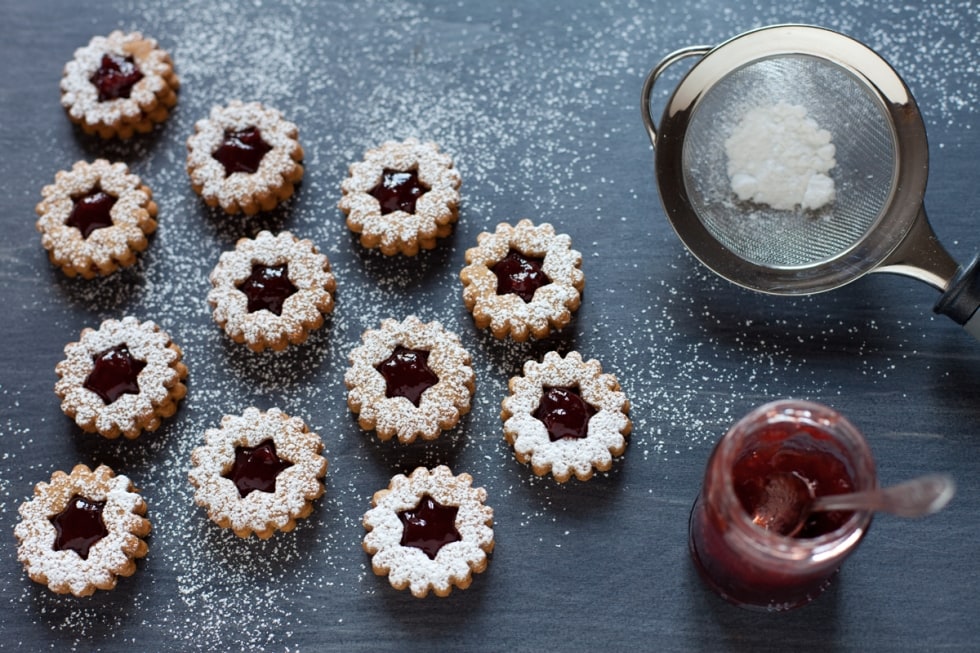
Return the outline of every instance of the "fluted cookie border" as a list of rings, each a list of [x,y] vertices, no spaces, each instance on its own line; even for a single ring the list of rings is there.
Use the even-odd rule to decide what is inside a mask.
[[[296,124],[285,119],[280,111],[257,102],[231,100],[226,106],[213,106],[208,117],[195,122],[195,133],[188,138],[186,166],[193,190],[211,207],[219,206],[228,214],[254,215],[260,211],[269,211],[292,196],[304,173],[303,165],[304,151],[298,139],[299,131]],[[258,129],[262,139],[272,148],[263,155],[256,172],[234,172],[228,175],[223,165],[213,155],[225,141],[227,133],[244,131],[250,128]]]
[[[324,494],[323,480],[329,463],[321,454],[324,446],[320,436],[310,430],[301,418],[289,416],[276,407],[264,412],[255,407],[248,407],[240,416],[224,415],[219,428],[207,429],[204,434],[204,444],[192,450],[188,479],[195,489],[194,502],[205,509],[209,518],[221,527],[230,529],[239,537],[245,539],[254,534],[261,539],[267,539],[277,532],[289,532],[295,528],[298,520],[308,517],[313,511],[313,502]],[[224,476],[231,470],[235,462],[237,447],[255,447],[272,440],[278,457],[292,464],[277,474],[274,492],[252,491],[242,498],[234,481]]]
[[[466,250],[465,257],[466,265],[460,273],[463,289],[464,304],[472,314],[476,326],[481,329],[489,328],[495,338],[502,339],[509,337],[516,341],[525,341],[531,336],[540,339],[564,328],[571,320],[572,313],[580,306],[585,277],[581,269],[582,254],[571,248],[570,236],[557,233],[550,223],[534,224],[530,219],[522,219],[514,226],[505,222],[499,223],[493,233],[483,232],[478,237],[478,246]],[[551,282],[537,289],[529,303],[514,293],[498,294],[498,280],[492,268],[506,257],[512,249],[525,256],[542,259],[542,270]]]
[[[174,70],[173,62],[168,52],[159,47],[157,41],[137,31],[127,33],[116,29],[107,36],[94,36],[87,45],[76,50],[73,59],[66,64],[61,82],[61,103],[71,121],[90,134],[96,134],[104,139],[119,138],[128,139],[139,133],[149,133],[155,125],[166,121],[172,109],[177,103],[180,81]],[[106,54],[132,58],[143,76],[132,87],[127,97],[99,100],[99,92],[92,79]]]
[[[148,248],[148,236],[156,230],[158,209],[150,189],[125,163],[97,159],[92,162],[78,161],[68,170],[59,171],[55,176],[55,183],[42,187],[42,200],[35,208],[38,218],[36,226],[41,235],[41,242],[51,262],[69,277],[80,276],[87,279],[111,274],[120,268],[135,265],[137,254]],[[116,198],[109,212],[112,222],[110,226],[95,229],[86,237],[77,227],[68,225],[78,200],[99,191]]]
[[[472,487],[473,477],[465,472],[454,476],[449,467],[441,465],[431,469],[419,466],[410,475],[396,474],[391,480],[387,488],[376,492],[372,498],[372,508],[365,513],[362,521],[367,533],[361,546],[371,557],[372,569],[376,575],[387,576],[392,587],[399,590],[409,589],[416,598],[424,598],[431,591],[441,598],[449,595],[453,588],[465,589],[470,586],[473,574],[485,572],[489,555],[494,547],[493,510],[485,504],[487,496],[485,489]],[[431,559],[422,549],[401,544],[404,528],[398,512],[415,509],[427,495],[443,506],[458,507],[454,524],[460,540],[444,544]]]
[[[65,346],[65,357],[55,368],[59,378],[55,385],[55,393],[61,400],[61,408],[82,430],[112,439],[122,435],[129,439],[137,438],[143,431],[155,431],[163,420],[176,412],[179,401],[186,395],[187,389],[183,382],[188,373],[181,348],[153,321],[141,322],[131,315],[120,320],[108,319],[102,322],[98,329],[84,328],[78,341]],[[138,393],[123,394],[108,404],[95,392],[85,387],[86,381],[95,368],[95,357],[119,345],[125,345],[134,359],[146,363],[138,376]]]
[[[19,507],[20,521],[13,530],[18,543],[17,556],[31,579],[58,594],[70,593],[78,597],[89,596],[99,589],[109,590],[115,587],[119,576],[131,576],[137,569],[135,560],[148,554],[148,545],[144,539],[151,531],[151,523],[146,517],[147,505],[127,476],[115,474],[108,466],[100,465],[94,471],[80,463],[68,474],[62,471],[54,472],[49,483],[39,482],[34,489],[34,496]],[[94,502],[105,502],[100,517],[108,533],[90,546],[84,559],[73,549],[54,550],[58,532],[50,519],[65,510],[76,495]]]
[[[336,279],[332,272],[329,259],[308,239],[300,239],[287,230],[274,235],[268,231],[260,231],[254,239],[246,238],[239,239],[234,249],[222,253],[217,264],[209,276],[212,287],[207,296],[215,321],[233,341],[244,344],[254,351],[260,352],[268,348],[279,352],[291,344],[299,344],[305,341],[311,332],[321,327],[325,316],[333,311]],[[297,291],[285,299],[280,316],[264,309],[252,312],[248,311],[248,298],[238,287],[251,275],[255,264],[273,267],[286,264],[290,281]]]
[[[403,444],[411,443],[420,437],[424,440],[434,440],[442,431],[454,428],[462,415],[468,413],[475,388],[475,374],[471,365],[471,356],[462,345],[457,335],[448,331],[437,321],[423,323],[418,317],[411,315],[400,321],[390,318],[382,321],[379,329],[367,329],[361,336],[362,343],[349,354],[350,366],[345,374],[345,384],[348,390],[348,407],[356,414],[363,430],[375,430],[379,439],[386,441],[395,436]],[[427,365],[438,376],[438,382],[423,392],[418,407],[405,397],[386,397],[386,381],[376,367],[390,356],[398,346],[429,351]]]
[[[501,418],[504,423],[504,435],[519,462],[530,464],[534,474],[541,476],[550,474],[560,483],[566,482],[573,474],[581,481],[589,480],[596,471],[607,471],[612,467],[613,457],[622,455],[626,447],[626,438],[633,428],[628,413],[630,404],[614,375],[602,372],[601,364],[595,360],[584,361],[580,353],[572,351],[563,357],[557,352],[547,352],[542,361],[526,361],[522,375],[512,377],[508,383],[510,395],[502,400]],[[551,442],[545,423],[533,416],[547,387],[573,387],[578,389],[583,400],[597,411],[589,420],[585,438],[561,438]]]
[[[458,217],[461,178],[451,156],[440,151],[437,143],[420,141],[414,137],[401,141],[387,141],[378,147],[367,150],[362,161],[350,165],[348,177],[341,184],[342,196],[337,206],[345,215],[348,228],[359,236],[360,243],[364,248],[378,249],[387,256],[399,254],[414,256],[422,249],[434,249],[439,239],[449,236]],[[382,182],[385,170],[416,173],[419,181],[429,189],[416,199],[414,214],[399,210],[383,214],[379,201],[370,192]]]

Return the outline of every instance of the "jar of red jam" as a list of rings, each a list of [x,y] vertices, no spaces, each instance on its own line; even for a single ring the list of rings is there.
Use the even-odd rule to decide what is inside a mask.
[[[870,525],[871,512],[842,512],[812,513],[796,533],[788,536],[762,525],[759,515],[772,505],[772,495],[768,489],[779,476],[791,475],[805,482],[800,502],[825,494],[835,494],[874,489],[877,485],[874,461],[865,438],[846,418],[826,406],[806,401],[782,400],[759,407],[734,424],[715,446],[707,465],[702,489],[690,516],[690,552],[703,580],[722,597],[744,608],[773,611],[787,610],[807,604],[827,588],[845,558],[856,548]]]

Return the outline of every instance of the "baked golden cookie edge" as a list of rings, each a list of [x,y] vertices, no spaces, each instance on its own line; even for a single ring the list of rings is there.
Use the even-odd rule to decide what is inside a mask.
[[[310,430],[301,418],[290,416],[275,407],[265,411],[250,406],[240,416],[224,415],[220,427],[205,430],[203,445],[192,450],[188,479],[195,489],[194,502],[205,509],[210,519],[222,528],[230,529],[240,538],[247,539],[254,533],[259,539],[268,539],[277,532],[289,532],[295,528],[299,519],[304,519],[312,513],[314,501],[324,494],[323,478],[327,473],[328,461],[322,454],[323,444],[321,438]],[[268,442],[273,442],[275,456],[290,465],[275,475],[274,491],[252,490],[243,497],[234,480],[228,476],[235,466],[237,449],[258,447]]]
[[[421,249],[434,249],[439,239],[449,236],[458,217],[461,177],[451,156],[440,151],[435,142],[422,142],[415,138],[409,138],[402,141],[388,141],[365,152],[363,160],[350,166],[348,176],[341,184],[342,195],[337,207],[345,214],[348,228],[359,236],[360,245],[369,249],[379,249],[386,257],[395,255],[416,256]],[[381,185],[385,185],[385,172],[408,174],[416,173],[418,183],[428,188],[414,200],[414,208],[410,211],[401,209],[388,212],[371,192]]]
[[[20,520],[14,530],[18,545],[17,556],[31,579],[58,594],[70,593],[79,597],[92,595],[97,589],[108,590],[114,588],[119,576],[131,576],[136,570],[135,560],[147,555],[148,547],[144,539],[151,531],[151,522],[145,518],[148,507],[127,476],[116,475],[108,466],[100,465],[94,471],[80,463],[68,474],[58,470],[52,475],[50,483],[41,482],[34,487],[34,497],[19,507]],[[100,515],[108,533],[88,548],[87,558],[83,559],[78,552],[69,548],[55,550],[57,531],[51,519],[63,511],[77,494],[92,502],[105,502]]]
[[[596,471],[609,471],[614,458],[623,455],[632,426],[628,415],[630,404],[614,375],[602,372],[600,363],[595,360],[584,361],[578,352],[572,351],[564,357],[553,351],[546,354],[541,362],[526,361],[522,374],[511,378],[508,383],[510,394],[502,401],[501,418],[504,423],[504,435],[519,462],[529,463],[534,473],[540,477],[550,473],[559,484],[565,482],[574,474],[579,481],[589,480]],[[547,388],[569,388],[577,388],[581,398],[596,412],[588,420],[587,435],[582,438],[560,438],[552,441],[545,423],[534,416]]]
[[[173,415],[187,391],[184,381],[189,370],[182,360],[182,349],[153,321],[140,322],[135,317],[127,316],[121,320],[109,319],[102,322],[98,329],[84,328],[78,341],[65,346],[65,358],[56,365],[55,371],[59,377],[54,389],[61,402],[61,410],[84,431],[112,439],[122,435],[132,440],[145,431],[155,431],[164,419]],[[96,391],[85,386],[96,367],[96,358],[122,347],[126,349],[131,359],[146,364],[137,374],[138,391],[124,393],[108,402]]]
[[[156,230],[158,209],[151,190],[123,163],[111,163],[103,158],[90,162],[77,161],[71,169],[56,172],[54,184],[43,186],[42,199],[34,208],[38,216],[36,226],[41,235],[41,242],[51,262],[69,277],[80,276],[87,279],[110,274],[120,268],[135,264],[138,254],[148,247],[148,236]],[[92,229],[87,235],[72,224],[78,202],[99,197],[115,198],[108,212],[112,224]]]
[[[387,488],[376,492],[372,498],[372,508],[363,516],[363,524],[367,532],[362,545],[366,553],[371,556],[372,569],[376,575],[386,576],[394,589],[409,589],[416,598],[424,598],[431,591],[441,598],[449,595],[453,588],[465,589],[470,586],[473,574],[485,572],[489,555],[494,548],[493,509],[485,505],[487,495],[485,489],[472,487],[473,477],[465,473],[454,476],[447,466],[441,465],[431,469],[418,467],[409,475],[398,474],[392,478]],[[443,506],[458,507],[454,523],[459,538],[441,546],[434,557],[429,557],[421,548],[401,544],[404,528],[399,512],[416,508],[425,497],[430,497]]]
[[[347,403],[351,411],[357,414],[360,427],[366,431],[374,430],[382,442],[397,436],[399,443],[408,444],[420,437],[424,440],[436,439],[443,430],[452,429],[470,409],[472,396],[475,391],[475,377],[469,353],[463,347],[457,335],[447,331],[438,320],[426,323],[411,315],[402,320],[384,319],[378,329],[368,329],[361,336],[362,343],[349,354],[350,365],[344,378],[348,393]],[[387,383],[377,367],[400,347],[429,351],[428,364],[438,378],[437,382],[422,393],[417,406],[403,396],[387,396]]]
[[[547,337],[552,331],[561,331],[571,320],[572,314],[580,305],[585,279],[580,267],[582,260],[581,253],[571,248],[571,238],[564,234],[557,234],[550,223],[535,224],[528,219],[522,219],[514,226],[504,222],[497,225],[494,233],[484,232],[478,236],[478,245],[465,251],[466,266],[460,272],[464,304],[472,314],[476,326],[481,329],[489,328],[496,339],[509,338],[522,343],[532,337],[539,339]],[[511,251],[530,257],[541,259],[541,271],[547,275],[548,282],[535,291],[529,302],[512,293],[498,294],[498,278],[492,268],[507,257]]]

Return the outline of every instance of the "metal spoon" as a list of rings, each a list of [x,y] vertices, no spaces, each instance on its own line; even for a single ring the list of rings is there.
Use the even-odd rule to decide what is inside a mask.
[[[923,476],[886,488],[843,494],[826,495],[815,497],[811,486],[806,479],[795,473],[779,472],[771,475],[766,482],[764,499],[757,508],[752,521],[766,529],[788,537],[794,537],[803,528],[811,513],[834,511],[880,511],[904,517],[917,517],[932,514],[944,508],[955,493],[955,484],[948,474],[932,474]]]

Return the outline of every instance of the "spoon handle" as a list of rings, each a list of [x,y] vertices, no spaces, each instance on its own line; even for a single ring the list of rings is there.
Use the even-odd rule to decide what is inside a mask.
[[[932,514],[945,507],[955,493],[955,485],[951,476],[942,473],[923,476],[883,489],[836,495],[824,495],[816,498],[811,509],[815,512],[823,512],[839,510],[866,510],[881,511],[904,517],[917,517]]]

